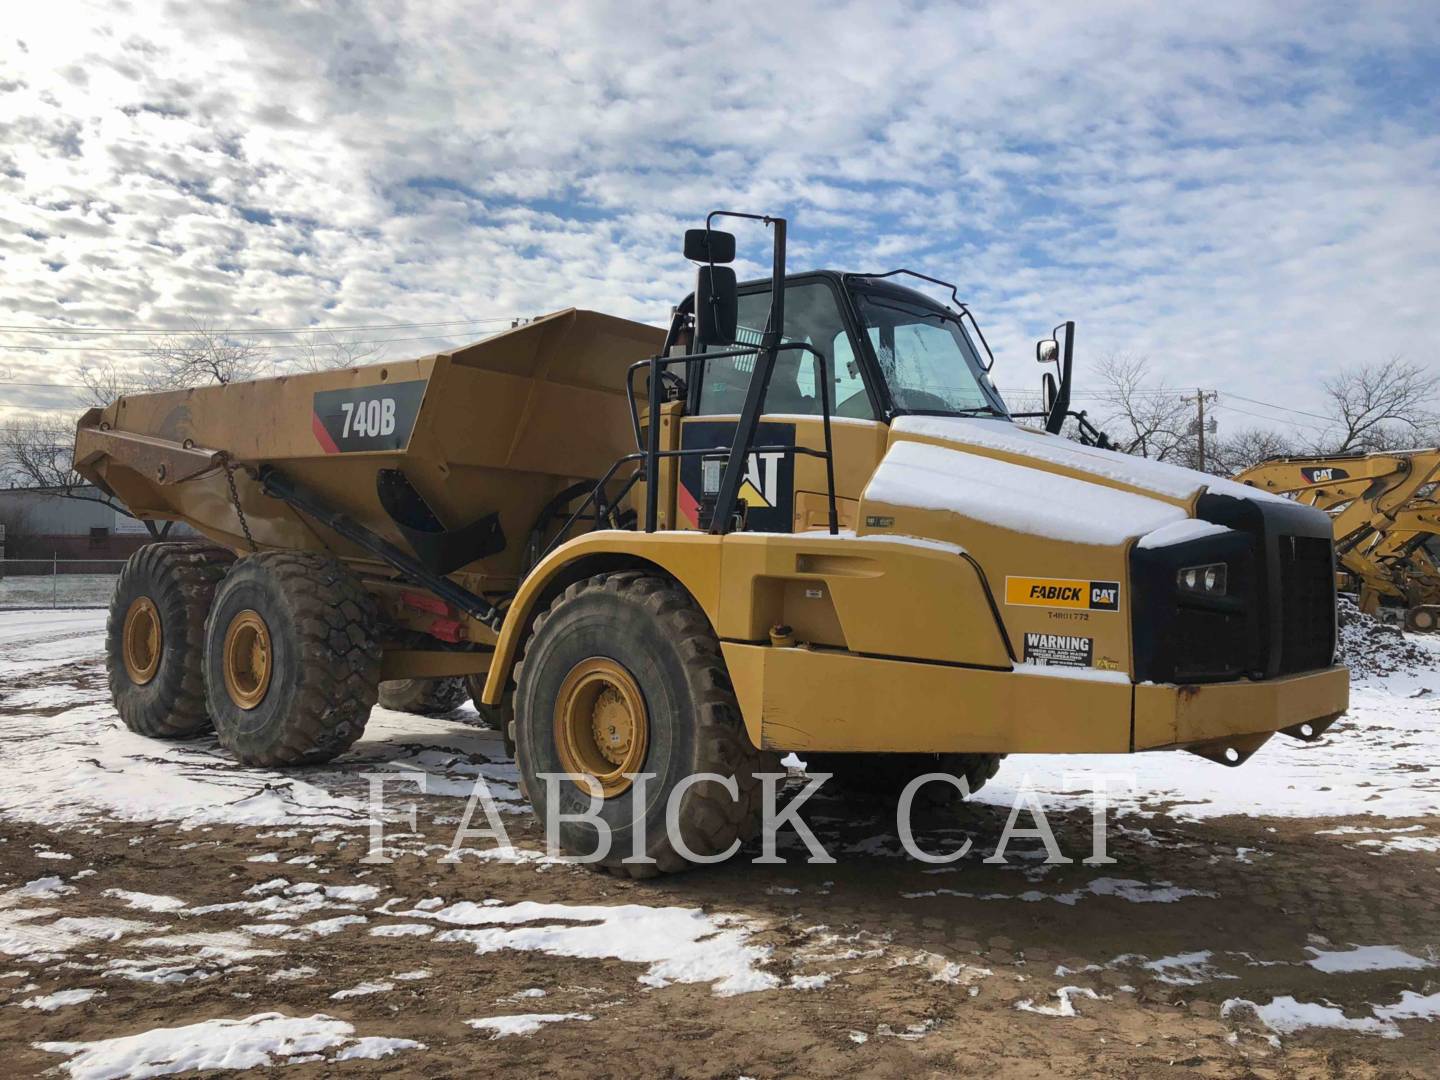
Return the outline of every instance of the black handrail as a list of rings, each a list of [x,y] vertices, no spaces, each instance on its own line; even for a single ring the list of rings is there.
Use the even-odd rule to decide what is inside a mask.
[[[763,449],[753,445],[753,428],[760,406],[754,400],[755,380],[761,376],[761,364],[765,357],[781,351],[802,351],[812,355],[819,367],[824,451],[800,447],[776,447],[776,451],[822,458],[826,463],[828,532],[838,534],[838,511],[835,493],[829,367],[826,357],[806,342],[783,342],[770,349],[763,345],[741,347],[713,353],[689,353],[677,356],[654,356],[634,363],[627,369],[626,390],[637,446],[641,446],[639,410],[634,382],[635,373],[642,368],[649,368],[647,403],[650,419],[642,451],[647,487],[644,532],[655,532],[658,527],[658,463],[662,458],[687,455],[686,451],[660,451],[659,444],[660,373],[672,364],[699,363],[702,379],[705,361],[755,355],[757,362],[747,389],[746,409],[737,423],[737,442],[731,449],[731,458],[742,460]],[[718,513],[712,520],[711,532],[728,533],[733,506],[725,511],[723,520]],[[742,446],[739,436],[749,429],[752,442]],[[702,450],[711,455],[720,448]],[[617,461],[617,466],[635,455]]]

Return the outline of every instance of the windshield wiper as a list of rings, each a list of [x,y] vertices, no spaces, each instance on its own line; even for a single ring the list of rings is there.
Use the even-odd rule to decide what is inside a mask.
[[[983,405],[957,411],[954,415],[963,417],[981,414],[988,414],[998,416],[1004,416],[1006,414],[990,405]]]

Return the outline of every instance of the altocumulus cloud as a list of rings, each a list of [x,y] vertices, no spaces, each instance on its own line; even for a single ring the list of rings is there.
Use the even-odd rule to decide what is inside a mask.
[[[0,28],[0,305],[7,324],[122,326],[367,324],[533,313],[576,304],[660,322],[688,282],[677,234],[712,206],[773,210],[795,219],[793,264],[881,270],[904,264],[957,279],[999,348],[1002,386],[1029,385],[1028,342],[1065,315],[1081,320],[1082,366],[1109,351],[1162,357],[1170,377],[1303,405],[1315,369],[1399,352],[1420,360],[1434,338],[1440,264],[1440,115],[1434,107],[1440,56],[1440,15],[1433,4],[1211,4],[1201,13],[1173,4],[737,2],[698,10],[693,4],[430,3],[13,5]],[[8,351],[0,360],[10,379],[68,381],[85,353]],[[65,392],[7,387],[0,400],[13,408],[68,405]],[[435,349],[451,338],[391,345],[390,356]],[[8,331],[10,345],[78,344]]]

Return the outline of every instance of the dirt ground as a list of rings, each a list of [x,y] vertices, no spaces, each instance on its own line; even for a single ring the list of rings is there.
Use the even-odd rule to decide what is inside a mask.
[[[787,865],[752,865],[749,857],[655,882],[629,883],[573,866],[464,857],[457,865],[439,861],[463,804],[453,797],[421,797],[418,834],[390,833],[395,862],[367,866],[363,827],[266,827],[94,819],[59,826],[0,819],[0,922],[0,1039],[7,1075],[40,1075],[68,1059],[35,1043],[88,1042],[201,1021],[266,1013],[340,1018],[361,1034],[423,1042],[382,1058],[344,1061],[346,1074],[715,1077],[955,1076],[1434,1076],[1440,1057],[1440,1024],[1423,1017],[1371,1020],[1373,1008],[1440,992],[1440,857],[1433,844],[1361,846],[1362,836],[1435,836],[1440,815],[1397,819],[1225,817],[1183,822],[1160,815],[1111,819],[1108,846],[1115,865],[1087,866],[1092,827],[1089,811],[1051,812],[1049,820],[1072,865],[1046,866],[1037,840],[1014,840],[1007,865],[985,864],[1008,815],[1003,807],[969,804],[922,823],[917,839],[932,851],[972,838],[976,849],[955,865],[929,867],[902,854],[891,809],[819,795],[804,815],[837,863],[807,866],[798,843],[782,849]],[[645,962],[444,939],[442,913],[461,901],[513,904],[526,900],[569,905],[640,905],[735,914],[755,972],[771,975],[774,988],[726,995],[711,981],[658,980]],[[329,790],[356,792],[381,754],[448,754],[446,769],[508,765],[494,734],[455,725],[418,743],[392,742],[327,775]],[[76,700],[104,701],[103,677],[93,657],[1,681],[0,727],[38,710],[20,691],[64,685]],[[1237,1000],[1263,1004],[1284,997],[1336,1007],[1350,1025],[1277,1032]],[[283,936],[263,936],[264,897],[294,895],[340,885],[301,918],[343,922],[316,930],[281,912]],[[463,1021],[518,1013],[579,1014],[525,1035],[496,1037]],[[178,936],[184,958],[169,976],[135,944],[140,934]],[[1356,946],[1385,946],[1416,961],[1399,967],[1325,961]],[[539,852],[544,843],[527,814],[505,815],[518,848]],[[79,988],[104,994],[49,1012],[20,1003]],[[335,1075],[339,1064],[301,1059],[273,1066],[288,1077]],[[18,887],[58,875],[63,899],[20,897]],[[70,944],[24,936],[40,926],[80,929]],[[130,894],[177,899],[168,910],[137,909]],[[555,915],[538,913],[515,928],[555,926]],[[385,925],[411,926],[410,936],[376,936]],[[3,743],[4,756],[25,755],[24,740]],[[59,720],[74,703],[49,707]]]

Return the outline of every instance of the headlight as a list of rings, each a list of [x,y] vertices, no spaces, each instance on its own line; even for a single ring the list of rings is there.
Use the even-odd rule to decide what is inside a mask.
[[[1227,587],[1227,563],[1213,563],[1204,565],[1181,568],[1177,573],[1177,584],[1183,590],[1201,595],[1212,596],[1225,596]]]

